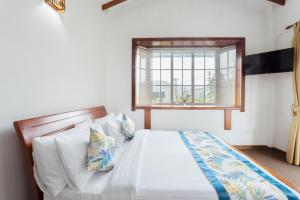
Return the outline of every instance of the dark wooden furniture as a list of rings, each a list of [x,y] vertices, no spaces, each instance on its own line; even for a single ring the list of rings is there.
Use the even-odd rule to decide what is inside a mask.
[[[104,106],[84,109],[74,111],[40,117],[24,120],[14,122],[14,126],[21,144],[26,162],[27,166],[28,174],[30,178],[31,184],[31,199],[36,200],[43,200],[43,194],[40,190],[35,180],[33,172],[32,144],[33,139],[36,137],[40,137],[48,135],[55,134],[73,128],[77,124],[89,118],[93,119],[103,117],[108,114],[107,113]]]

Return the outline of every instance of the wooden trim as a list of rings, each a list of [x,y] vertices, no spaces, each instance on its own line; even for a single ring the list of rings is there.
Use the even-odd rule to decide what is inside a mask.
[[[157,105],[159,106],[151,105],[152,109],[181,110],[221,110],[228,109],[244,111],[245,97],[245,84],[244,69],[243,65],[245,54],[245,38],[235,37],[218,38],[216,37],[187,37],[189,38],[181,37],[175,38],[133,38],[132,41],[132,106],[131,104],[133,112],[137,109],[144,109],[145,106],[138,106],[136,102],[136,95],[135,80],[136,82],[135,65],[136,51],[138,46],[142,46],[146,48],[161,47],[221,47],[233,45],[237,46],[237,54],[241,56],[239,58],[237,61],[237,80],[236,105],[232,107],[222,106],[184,106],[179,106],[173,105],[169,106]],[[146,107],[150,106],[149,104]]]
[[[163,38],[133,38],[132,40],[136,45],[137,46],[141,46],[147,48],[153,48],[157,47],[161,48],[176,47],[224,47],[232,45],[239,45],[242,40],[245,40],[245,38],[237,37],[176,37],[174,38],[167,37]]]
[[[165,106],[161,105],[156,106],[155,105],[151,106],[136,106],[133,108],[138,109],[143,109],[148,108],[162,110],[223,110],[227,109],[234,110],[240,110],[240,108],[238,107],[232,107],[214,106],[183,106],[169,105]]]
[[[250,160],[256,164],[264,169],[279,180],[297,192],[300,193],[300,187],[297,186],[289,181],[285,178],[283,177],[273,170],[271,168],[267,167],[264,165],[253,159],[237,148],[237,146],[234,146],[227,143],[230,146],[235,150],[241,154],[244,155]],[[242,145],[239,147],[244,147],[242,146],[253,148],[263,148],[263,146],[257,145]],[[282,152],[282,151],[276,148],[275,149],[277,150]],[[269,148],[270,147],[264,146],[267,148]],[[272,149],[274,149],[275,148],[270,148]]]
[[[232,110],[230,109],[225,109],[224,112],[224,130],[231,130],[231,119],[232,115],[231,117]]]
[[[144,109],[144,128],[147,129],[151,129],[151,109],[152,108],[148,107]]]
[[[270,149],[275,152],[279,154],[286,154],[286,152],[282,150],[275,147],[269,147],[265,145],[234,145],[234,147],[238,148],[240,150],[257,150],[266,149]]]
[[[33,167],[32,146],[32,142],[34,138],[39,137],[56,134],[58,133],[75,127],[76,124],[80,123],[88,118],[92,118],[91,119],[103,117],[107,114],[105,109],[103,106],[85,109],[84,109],[52,115],[23,120],[14,122],[14,125],[17,135],[22,147],[24,156],[26,162],[27,172],[30,178],[31,192],[31,199],[36,200],[43,200],[43,194],[40,190],[38,186],[34,177]]]
[[[278,4],[282,6],[284,6],[286,2],[286,0],[268,0],[268,1]]]
[[[137,43],[136,42],[132,42],[132,66],[131,70],[132,80],[131,84],[132,88],[132,111],[135,111],[136,109],[136,86],[135,88],[136,80],[136,67],[135,69],[136,61],[137,45]]]
[[[102,5],[102,10],[106,10],[123,2],[127,0],[111,0],[111,1],[106,3]]]
[[[102,5],[102,10],[106,10],[119,4],[127,0],[111,0],[111,1],[106,3]],[[286,2],[286,0],[268,0],[268,1],[284,6]]]
[[[264,149],[269,148],[268,146],[264,145],[234,145],[234,147],[240,150],[249,150]]]
[[[286,154],[286,152],[282,150],[275,147],[272,147],[272,150],[278,153],[282,154]]]

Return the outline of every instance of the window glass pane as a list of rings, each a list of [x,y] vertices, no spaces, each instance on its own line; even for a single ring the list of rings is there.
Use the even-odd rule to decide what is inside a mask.
[[[160,85],[160,70],[152,70],[152,85]]]
[[[215,83],[215,71],[213,70],[205,70],[205,85],[214,85]]]
[[[183,57],[183,69],[192,69],[192,58],[191,54],[184,54]]]
[[[197,103],[202,103],[200,104],[204,103],[204,86],[195,86],[194,89],[194,97],[195,95],[194,100],[194,102]]]
[[[146,69],[146,58],[141,58],[141,67],[142,69]]]
[[[229,67],[235,67],[236,65],[236,50],[234,49],[232,50],[230,50],[229,53]]]
[[[141,69],[140,72],[140,80],[142,83],[146,83],[146,70],[145,69]]]
[[[183,103],[191,103],[192,101],[192,87],[190,86],[183,86]]]
[[[208,69],[215,69],[215,53],[205,53],[205,68]]]
[[[215,103],[215,92],[214,87],[208,86],[206,86],[205,89],[205,103]]]
[[[171,53],[162,53],[161,56],[161,69],[171,69]]]
[[[173,73],[173,84],[176,85],[182,85],[182,70],[174,70]]]
[[[191,82],[192,78],[192,70],[183,70],[183,85],[191,85],[192,84],[192,80]]]
[[[236,69],[237,68],[229,68],[228,73],[228,79],[230,80],[234,80],[235,79]]]
[[[141,57],[138,55],[137,54],[136,61],[136,65],[139,69],[141,66],[140,65],[140,61]]]
[[[204,85],[204,70],[195,70],[194,74],[195,78],[194,76],[195,81],[195,85]]]
[[[152,56],[151,61],[151,65],[152,69],[160,69],[160,53],[153,53]]]
[[[182,102],[182,86],[174,86],[174,90],[173,95],[174,96],[173,99],[176,104],[178,104]]]
[[[227,80],[228,78],[228,69],[221,69],[220,72],[220,80],[223,81]]]
[[[169,86],[162,86],[161,89],[161,97],[162,103],[171,103],[171,87]]]
[[[142,77],[141,73],[141,69],[138,68],[136,71],[136,82],[135,83],[136,87],[140,87],[141,81],[141,75]]]
[[[152,103],[155,104],[161,103],[160,102],[160,86],[153,86],[152,89]]]
[[[194,59],[194,65],[195,69],[204,69],[204,53],[196,53]]]
[[[227,52],[222,52],[220,55],[220,68],[227,68],[228,66],[228,56]]]
[[[171,70],[161,70],[161,85],[171,85]]]
[[[234,105],[235,99],[235,88],[237,72],[236,66],[237,58],[235,47],[229,47],[216,49],[218,48],[180,49],[162,49],[138,50],[136,58],[136,92],[138,105],[151,105],[151,103],[156,105],[163,104],[167,105],[174,104],[182,105],[203,104],[215,104],[216,102],[221,105]],[[217,94],[218,100],[216,100],[216,90],[219,89]],[[216,85],[216,79],[218,83],[218,88]]]
[[[173,60],[174,69],[182,69],[182,54],[174,54],[173,57],[174,57]]]

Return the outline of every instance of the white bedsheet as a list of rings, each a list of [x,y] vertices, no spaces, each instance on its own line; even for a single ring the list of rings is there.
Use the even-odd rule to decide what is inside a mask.
[[[195,161],[190,152],[186,147],[177,132],[173,131],[157,131],[141,130],[136,133],[135,138],[126,147],[126,151],[123,151],[117,164],[112,172],[108,173],[104,176],[99,177],[95,176],[84,191],[73,191],[69,189],[65,189],[57,198],[50,198],[46,197],[45,200],[217,200],[218,196],[214,188],[203,173]]]
[[[111,175],[110,171],[109,173],[103,174],[95,174],[87,185],[85,189],[81,191],[75,190],[73,190],[69,188],[64,189],[57,197],[49,196],[45,194],[44,195],[44,200],[97,200],[101,199],[103,191]]]
[[[144,136],[140,138],[135,138],[135,144],[131,146],[131,152],[140,152],[135,154],[135,160],[127,162],[131,154],[127,154],[122,158],[122,162],[113,174],[111,181],[104,193],[103,200],[178,200],[200,200],[198,199],[212,200],[219,199],[213,187],[199,168],[188,149],[184,145],[178,133],[173,131],[152,131],[148,135],[146,130],[141,130],[136,135]]]

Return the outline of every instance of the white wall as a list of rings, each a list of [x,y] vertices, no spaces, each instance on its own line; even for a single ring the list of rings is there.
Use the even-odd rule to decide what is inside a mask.
[[[131,112],[131,90],[130,86],[131,82],[131,38],[136,37],[190,37],[194,36],[199,37],[235,37],[246,37],[247,54],[259,53],[265,51],[272,50],[273,43],[270,31],[272,27],[270,24],[272,5],[264,1],[255,1],[251,0],[247,1],[235,0],[226,1],[222,0],[166,0],[162,1],[158,0],[149,1],[145,0],[130,1],[119,6],[110,11],[109,16],[109,44],[110,48],[108,66],[109,88],[109,101],[111,110],[128,112],[136,121],[139,127],[143,127],[143,111]],[[170,129],[174,130],[183,129],[203,129],[213,131],[222,137],[234,144],[263,144],[272,145],[272,140],[269,139],[272,135],[271,107],[269,106],[271,100],[268,92],[271,87],[271,75],[261,75],[259,76],[250,76],[246,78],[246,113],[241,113],[234,110],[233,117],[232,131],[224,131],[223,116],[223,111],[153,111],[152,120],[152,127],[155,129]]]
[[[104,104],[106,100],[105,94],[106,86],[104,71],[105,59],[104,52],[106,23],[104,13],[100,12],[100,5],[98,0],[85,1],[79,0],[67,1],[67,12],[61,15],[55,12],[41,0],[26,1],[22,0],[1,1],[0,9],[0,94],[0,200],[19,200],[28,199],[28,189],[25,180],[25,167],[19,143],[13,128],[13,121],[30,117]]]
[[[273,76],[272,82],[273,88],[272,98],[273,100],[273,104],[274,128],[274,146],[283,150],[286,150],[291,117],[291,106],[293,102],[292,87],[292,73],[281,73]],[[274,7],[274,11],[273,15],[274,19],[274,36],[276,49],[280,49],[287,48],[291,47],[291,44],[293,36],[293,29],[285,30],[285,27],[294,23],[300,20],[300,14],[299,10],[300,6],[300,0],[287,0],[286,6],[282,7]]]

